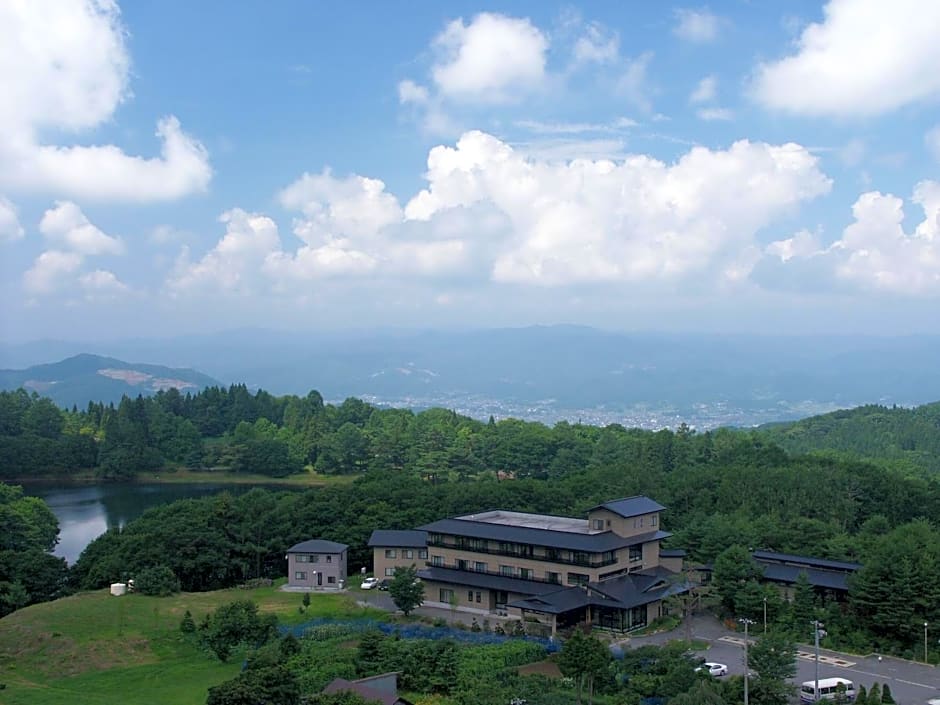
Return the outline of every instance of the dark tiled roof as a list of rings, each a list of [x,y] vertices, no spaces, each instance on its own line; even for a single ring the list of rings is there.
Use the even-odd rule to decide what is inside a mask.
[[[661,558],[684,558],[687,554],[686,549],[661,549],[659,554]]]
[[[340,678],[336,678],[326,686],[322,692],[328,694],[350,691],[359,694],[364,700],[371,701],[375,701],[384,705],[410,705],[409,702],[401,698],[396,694],[373,688],[359,681],[350,681]]]
[[[622,537],[610,531],[590,534],[552,530],[475,521],[463,519],[450,518],[436,521],[419,528],[430,532],[498,541],[537,545],[570,550],[597,553],[614,550],[655,540],[665,539],[672,534],[662,531],[653,531],[629,537]]]
[[[766,551],[753,551],[753,558],[759,562],[767,562],[771,561],[781,563],[797,564],[808,567],[840,571],[854,572],[862,568],[861,564],[857,563],[831,560],[812,557]]]
[[[422,548],[426,547],[427,539],[427,532],[420,530],[374,530],[371,535],[368,544],[369,547],[383,547]]]
[[[603,503],[591,508],[588,512],[600,509],[605,509],[626,518],[662,511],[667,509],[650,498],[643,496],[633,496]]]
[[[560,586],[556,584],[498,575],[431,566],[420,570],[416,574],[423,580],[505,591],[521,594],[535,595],[558,590]]]
[[[647,571],[619,576],[595,583],[591,583],[586,587],[572,587],[513,602],[509,606],[552,614],[559,614],[583,607],[587,605],[628,609],[660,600],[668,596],[685,592],[689,587],[683,582],[675,582],[676,575],[662,569],[652,569]]]
[[[790,584],[794,584],[798,581],[800,573],[805,573],[810,584],[815,587],[826,588],[842,591],[848,591],[848,579],[849,573],[840,571],[823,570],[776,563],[768,563],[757,561],[758,565],[763,569],[763,577],[768,580]]]
[[[344,553],[349,547],[345,544],[324,540],[318,540],[314,539],[298,543],[288,549],[286,553]]]

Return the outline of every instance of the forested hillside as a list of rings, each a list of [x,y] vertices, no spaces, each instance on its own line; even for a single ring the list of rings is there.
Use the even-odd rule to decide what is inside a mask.
[[[921,468],[933,472],[940,472],[940,402],[912,408],[869,405],[812,417],[793,423],[769,425],[760,429],[770,440],[792,453],[806,453],[818,451],[835,451],[863,458],[889,461],[899,469]]]

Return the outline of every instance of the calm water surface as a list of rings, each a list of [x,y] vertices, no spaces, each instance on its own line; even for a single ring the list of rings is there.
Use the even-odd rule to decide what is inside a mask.
[[[81,485],[22,484],[25,494],[42,498],[49,506],[59,520],[60,531],[59,542],[54,552],[72,564],[90,542],[110,528],[123,526],[151,507],[186,498],[196,498],[214,494],[224,490],[234,494],[241,494],[253,488],[249,485],[217,485],[202,483],[186,484],[127,484]]]

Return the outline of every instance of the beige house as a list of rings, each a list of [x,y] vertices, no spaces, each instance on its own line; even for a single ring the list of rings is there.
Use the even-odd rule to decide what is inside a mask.
[[[418,528],[426,534],[427,560],[418,574],[425,584],[425,604],[479,613],[539,620],[554,629],[585,622],[624,632],[644,626],[662,613],[662,598],[688,589],[678,574],[683,558],[677,553],[661,558],[660,543],[671,535],[660,528],[661,505],[646,497],[638,496],[607,502],[590,509],[585,519],[497,510],[443,519]],[[377,570],[389,567],[399,554],[377,553],[390,548],[391,537],[373,535],[372,541]]]
[[[415,566],[421,569],[428,560],[427,537],[427,532],[420,530],[374,530],[367,545],[373,550],[373,565],[374,575],[381,580],[385,578],[391,579],[396,568]]]

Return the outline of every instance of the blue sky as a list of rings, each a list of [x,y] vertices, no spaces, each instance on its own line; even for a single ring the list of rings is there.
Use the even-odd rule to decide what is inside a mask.
[[[940,332],[940,46],[940,5],[913,0],[762,3],[470,3],[126,2],[87,0],[35,3],[22,0],[0,7],[0,240],[3,340],[161,336],[248,326],[311,330],[381,326],[434,327],[583,323],[618,329],[782,332]]]

